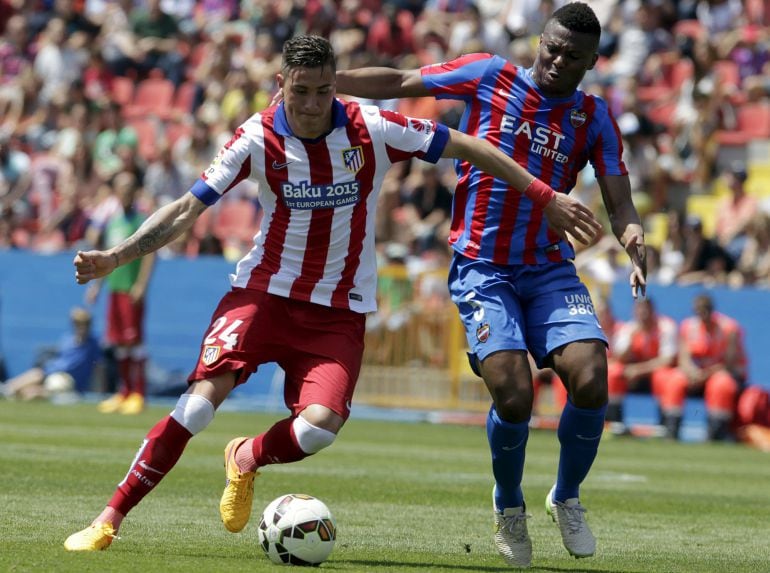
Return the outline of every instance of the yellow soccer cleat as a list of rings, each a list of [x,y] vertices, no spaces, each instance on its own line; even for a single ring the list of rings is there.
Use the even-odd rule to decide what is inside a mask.
[[[116,394],[111,397],[101,402],[97,406],[97,410],[102,413],[114,413],[118,411],[125,398],[126,397],[120,394]]]
[[[64,543],[65,549],[69,551],[94,551],[103,550],[109,547],[113,540],[117,537],[117,533],[114,529],[111,523],[95,523],[80,531],[69,536]]]
[[[143,396],[138,393],[130,393],[120,405],[118,410],[121,414],[128,415],[137,415],[143,411],[145,401]]]
[[[220,515],[226,529],[231,532],[239,532],[245,527],[249,520],[251,511],[254,488],[254,478],[259,475],[257,471],[247,472],[241,472],[235,461],[235,453],[238,447],[249,438],[239,437],[230,441],[225,449],[225,459],[226,485],[220,503]]]

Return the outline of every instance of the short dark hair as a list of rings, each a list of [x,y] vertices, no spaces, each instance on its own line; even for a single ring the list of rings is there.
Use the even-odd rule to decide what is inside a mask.
[[[570,31],[575,32],[588,34],[597,37],[601,37],[601,26],[594,12],[590,6],[582,2],[571,2],[556,10],[549,19],[556,21]]]
[[[331,66],[332,70],[336,70],[335,54],[329,41],[322,37],[309,35],[305,35],[295,37],[284,43],[282,57],[282,70],[285,71],[298,67],[313,68]]]

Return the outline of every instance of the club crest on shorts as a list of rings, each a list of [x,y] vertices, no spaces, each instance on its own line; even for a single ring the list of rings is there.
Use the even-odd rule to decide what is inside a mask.
[[[220,354],[220,346],[205,346],[201,357],[201,361],[206,365],[210,365],[217,360]]]
[[[587,115],[584,111],[573,109],[570,113],[570,123],[574,128],[578,128],[584,125],[587,119]]]
[[[479,342],[484,343],[487,341],[490,335],[490,325],[487,323],[483,323],[478,326],[476,332],[476,337]]]
[[[354,174],[358,172],[364,165],[363,146],[356,146],[342,150],[342,158],[345,169]]]

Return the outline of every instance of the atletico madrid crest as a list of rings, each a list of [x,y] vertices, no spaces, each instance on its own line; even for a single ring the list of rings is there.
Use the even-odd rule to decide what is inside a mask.
[[[584,111],[573,109],[570,113],[570,122],[573,127],[578,128],[584,125],[587,119],[587,115]]]
[[[476,331],[476,335],[478,342],[485,343],[488,339],[490,335],[490,326],[488,323],[484,323],[479,325]]]
[[[352,173],[358,173],[364,164],[364,159],[362,145],[345,149],[342,152],[342,158],[345,169]]]
[[[219,356],[220,352],[220,346],[205,346],[201,357],[201,361],[207,366],[211,364],[217,360]]]

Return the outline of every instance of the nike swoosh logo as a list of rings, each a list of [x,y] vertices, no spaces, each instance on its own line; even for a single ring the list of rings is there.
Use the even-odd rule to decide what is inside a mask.
[[[592,436],[585,436],[578,434],[575,436],[579,439],[587,441],[599,440],[601,437],[601,433],[600,435],[591,437]]]
[[[518,444],[511,446],[501,446],[502,451],[512,451],[519,448],[523,445],[527,438],[525,436]]]
[[[501,87],[498,91],[499,95],[505,98],[516,99],[518,98],[514,95],[510,93],[505,92]]]
[[[288,161],[283,163],[278,163],[275,159],[272,163],[272,169],[277,170],[283,169],[293,162],[292,161]]]
[[[148,471],[150,471],[160,475],[165,475],[165,472],[160,471],[150,466],[142,459],[138,463],[139,466]]]

